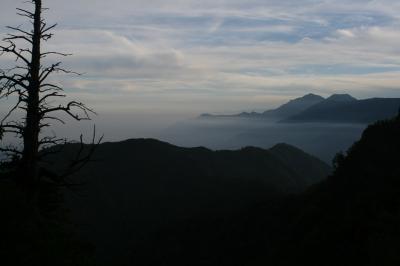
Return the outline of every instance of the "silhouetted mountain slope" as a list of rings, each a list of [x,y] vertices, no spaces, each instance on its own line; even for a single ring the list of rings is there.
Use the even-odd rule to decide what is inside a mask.
[[[247,113],[249,112],[244,112],[239,114],[229,115],[220,115],[202,114],[201,117],[204,118],[228,117],[261,118],[269,118],[282,119],[297,114],[318,103],[324,100],[324,98],[318,95],[312,94],[307,94],[305,96],[291,100],[288,102],[277,108],[272,110],[268,110],[262,113],[253,112]]]
[[[138,249],[144,255],[143,244],[155,232],[164,232],[163,228],[178,225],[189,220],[195,222],[206,219],[208,223],[241,210],[265,197],[271,197],[285,193],[300,191],[310,184],[319,181],[329,174],[331,167],[293,147],[286,145],[279,145],[269,150],[250,147],[235,151],[213,151],[203,148],[182,148],[151,139],[134,139],[116,143],[104,143],[99,146],[93,158],[94,162],[89,164],[75,177],[80,180],[85,177],[87,184],[80,193],[86,197],[77,197],[69,193],[67,200],[77,223],[87,225],[85,235],[95,243],[103,264],[132,261],[131,255]],[[78,147],[77,143],[66,148],[61,156],[65,159],[73,154]]]
[[[308,156],[305,152],[290,145],[284,144],[277,144],[269,150],[273,155],[281,160],[281,162],[294,171],[298,176],[302,176],[306,178],[304,182],[308,185],[314,184],[316,179],[314,175],[310,174],[310,171],[314,171],[322,175],[326,172],[326,167],[319,164],[319,159]]]
[[[89,168],[92,175],[102,174],[104,168],[120,171],[123,178],[128,178],[126,174],[130,175],[136,179],[140,179],[141,175],[150,176],[159,175],[167,180],[171,175],[197,176],[233,179],[240,178],[251,180],[256,180],[271,186],[278,190],[289,191],[301,190],[310,184],[320,181],[329,171],[329,167],[317,158],[311,156],[292,146],[283,144],[278,145],[269,150],[252,147],[248,147],[234,151],[229,150],[213,151],[202,147],[194,148],[183,148],[153,139],[133,139],[117,143],[104,143],[99,146],[94,156],[95,161],[104,162],[108,164],[94,162]],[[71,144],[67,149],[71,151],[79,146]],[[300,164],[304,164],[303,169],[299,170]]]
[[[400,116],[396,119],[378,122],[366,129],[360,141],[354,144],[346,156],[338,156],[336,169],[334,173],[328,180],[317,186],[302,197],[297,206],[301,211],[294,218],[285,240],[280,245],[277,252],[272,257],[275,265],[350,265],[400,265],[400,259],[400,196]]]
[[[350,96],[348,97],[344,97],[340,100],[336,97],[332,99],[329,98],[317,104],[298,114],[283,120],[283,122],[335,122],[358,123],[371,123],[379,120],[391,118],[396,114],[400,107],[400,98],[376,98],[361,100],[356,100]]]
[[[360,141],[351,148],[346,156],[339,156],[335,172],[325,181],[309,189],[306,193],[287,197],[274,197],[260,196],[258,201],[243,208],[216,216],[202,216],[184,220],[166,227],[151,236],[133,257],[136,262],[143,262],[147,265],[269,265],[279,266],[298,265],[324,266],[343,265],[394,266],[400,264],[400,226],[400,118],[394,120],[379,122],[369,127],[364,133]],[[278,145],[279,149],[278,154],[282,154],[282,145]]]

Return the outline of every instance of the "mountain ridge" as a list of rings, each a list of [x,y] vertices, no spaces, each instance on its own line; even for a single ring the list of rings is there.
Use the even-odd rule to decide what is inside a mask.
[[[324,100],[324,97],[311,93],[310,93],[300,97],[296,98],[289,101],[274,109],[263,111],[265,112],[243,112],[238,114],[228,115],[214,115],[206,113],[201,115],[200,114],[200,118],[209,118],[228,117],[232,117],[255,118],[280,118],[288,116],[293,115],[308,108],[315,104]]]
[[[88,225],[81,234],[92,242],[96,243],[99,259],[98,265],[110,265],[122,261],[130,261],[126,256],[130,253],[123,250],[139,248],[143,245],[142,241],[149,235],[169,225],[195,217],[216,217],[233,212],[265,197],[284,194],[298,193],[310,185],[323,179],[332,171],[327,164],[312,156],[307,155],[297,148],[286,145],[275,146],[272,151],[254,147],[247,147],[237,150],[222,150],[214,151],[203,147],[183,148],[153,139],[131,139],[121,142],[109,142],[99,145],[92,157],[93,162],[89,163],[78,173],[71,177],[72,181],[77,180],[86,184],[82,192],[86,196],[82,198],[66,194],[66,205],[74,212],[70,215],[75,223]],[[56,164],[63,160],[68,164],[68,158],[74,158],[80,144],[67,145],[62,153],[53,158],[55,168],[63,166]],[[298,164],[293,163],[294,158],[300,159]],[[279,155],[290,153],[290,158]],[[303,167],[303,161],[308,162]],[[112,243],[119,243],[118,247]]]
[[[213,150],[203,147],[179,147],[166,142],[151,138],[141,138],[137,139],[129,139],[119,142],[107,142],[103,143],[98,147],[98,151],[93,155],[96,157],[110,156],[104,151],[113,151],[113,158],[109,158],[110,161],[115,161],[118,156],[120,165],[123,160],[129,169],[130,160],[149,161],[158,164],[160,163],[164,165],[170,160],[176,159],[199,165],[203,163],[223,164],[222,169],[226,167],[233,168],[238,168],[233,164],[225,165],[228,158],[234,160],[243,161],[248,163],[249,170],[254,166],[263,173],[260,167],[264,167],[262,160],[273,160],[277,166],[284,168],[290,166],[290,162],[285,162],[280,166],[281,159],[275,157],[278,152],[283,151],[291,154],[296,158],[301,158],[322,166],[322,168],[329,169],[320,159],[308,154],[297,148],[287,144],[282,144],[276,145],[270,149],[265,149],[249,146],[236,150]],[[69,156],[73,149],[77,148],[80,144],[71,144],[66,148],[67,152],[62,156]],[[216,173],[223,176],[226,175],[223,171],[217,171],[218,167],[212,170]],[[236,172],[244,174],[243,169],[236,169]],[[254,161],[249,160],[249,158],[254,158]],[[269,167],[273,167],[271,164]]]
[[[255,112],[243,112],[239,114],[231,115],[222,115],[202,114],[200,118],[246,118],[271,119],[275,122],[286,123],[306,123],[311,122],[334,123],[357,123],[368,124],[379,120],[388,119],[395,116],[400,106],[400,98],[377,98],[357,99],[348,94],[333,94],[327,98],[311,93],[298,98],[291,100],[275,109],[265,111],[261,113]]]
[[[396,115],[400,107],[400,98],[368,98],[370,99],[343,101],[324,101],[311,107],[304,111],[298,114],[282,120],[281,122],[321,122],[344,123],[362,123],[366,124],[375,122],[379,120],[390,119]]]

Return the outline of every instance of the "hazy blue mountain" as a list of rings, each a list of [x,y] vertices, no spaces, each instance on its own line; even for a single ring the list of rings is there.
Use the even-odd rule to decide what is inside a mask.
[[[339,106],[343,104],[347,104],[356,102],[358,100],[357,99],[348,94],[334,94],[320,102],[305,109],[300,112],[296,113],[291,116],[296,116],[301,114],[304,112],[308,112],[308,110],[313,110],[316,112],[319,110],[323,110],[327,108],[331,108]]]
[[[290,101],[288,103],[284,104],[276,109],[272,110],[265,111],[262,115],[264,116],[271,117],[283,118],[291,116],[299,113],[307,109],[312,106],[321,102],[324,101],[324,98],[318,95],[312,94],[308,94],[304,96]]]
[[[396,115],[400,107],[400,98],[374,98],[362,100],[357,100],[348,95],[336,95],[335,97],[331,96],[331,97],[317,104],[298,114],[283,120],[283,122],[318,122],[341,123],[371,123],[376,121],[393,117]]]
[[[348,94],[334,94],[332,95],[326,99],[325,98],[325,102],[350,102],[357,101],[357,99],[352,96]],[[322,102],[324,102],[323,100]]]
[[[337,123],[359,123],[368,124],[383,119],[387,119],[396,115],[400,107],[400,98],[374,98],[359,100],[348,94],[334,94],[325,99],[323,97],[313,94],[308,94],[302,97],[294,99],[276,109],[266,111],[262,113],[254,112],[245,112],[233,115],[221,115],[203,114],[200,118],[243,118],[276,119],[282,122],[314,122]]]
[[[261,118],[276,118],[281,119],[297,114],[302,111],[303,111],[312,106],[324,100],[324,98],[318,95],[312,94],[307,94],[305,96],[291,100],[290,101],[275,109],[266,111],[261,113],[255,112],[243,112],[239,114],[229,115],[221,115],[203,114],[199,117],[205,118],[226,117],[238,117]]]

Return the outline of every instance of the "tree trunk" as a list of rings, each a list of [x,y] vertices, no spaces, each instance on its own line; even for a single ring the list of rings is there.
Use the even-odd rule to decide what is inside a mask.
[[[35,0],[35,9],[33,25],[32,50],[31,62],[29,68],[29,81],[28,100],[26,113],[26,117],[23,135],[24,148],[22,158],[22,177],[23,181],[29,190],[34,190],[38,181],[38,157],[39,141],[40,125],[39,102],[40,80],[40,70],[41,52],[40,47],[42,30],[41,27],[41,17],[42,5],[41,0]]]

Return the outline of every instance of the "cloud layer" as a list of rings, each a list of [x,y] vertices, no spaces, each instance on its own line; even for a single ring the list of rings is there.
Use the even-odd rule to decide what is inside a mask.
[[[51,8],[48,12],[48,20],[60,23],[55,38],[47,44],[46,49],[71,52],[75,55],[66,59],[65,64],[76,71],[86,74],[82,77],[57,77],[56,81],[62,83],[75,97],[82,97],[102,110],[148,110],[163,112],[183,112],[191,114],[204,111],[225,112],[256,109],[261,110],[280,103],[289,98],[312,92],[326,95],[337,92],[348,92],[358,97],[389,96],[400,96],[400,2],[390,0],[370,1],[362,0],[350,1],[338,0],[290,0],[286,1],[266,0],[241,1],[237,0],[157,0],[71,1],[53,0],[44,2]],[[14,0],[4,0],[0,12],[0,25],[19,24],[18,18],[13,15],[13,8],[24,5]]]

